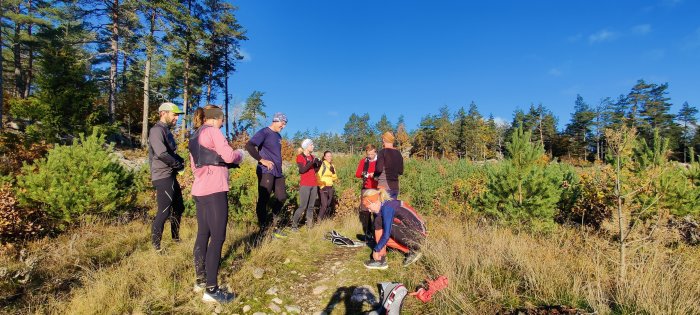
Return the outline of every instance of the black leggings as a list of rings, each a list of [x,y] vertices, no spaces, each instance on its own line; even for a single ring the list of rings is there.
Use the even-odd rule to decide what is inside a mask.
[[[285,182],[284,177],[276,177],[271,174],[265,174],[257,174],[258,180],[258,199],[256,207],[256,212],[260,229],[263,231],[267,230],[271,225],[277,221],[282,208],[287,198]],[[274,192],[275,199],[272,205],[272,212],[267,212],[267,205],[273,192]]]
[[[333,186],[327,186],[320,189],[320,207],[318,215],[318,222],[324,219],[326,215],[326,211],[329,209],[332,204],[332,200],[334,195],[334,190]]]
[[[196,206],[198,230],[194,246],[194,262],[196,275],[198,282],[206,278],[206,287],[216,287],[218,274],[219,265],[221,258],[222,246],[226,236],[226,227],[228,218],[227,197],[227,192],[220,192],[204,196],[194,196]]]
[[[359,219],[361,223],[363,233],[373,239],[374,237],[374,230],[373,217],[374,215],[370,212],[368,210],[362,203],[360,197],[360,204],[358,209],[359,213]],[[367,189],[362,189],[360,196],[362,196]]]
[[[170,218],[171,226],[171,235],[173,239],[179,239],[179,229],[181,216],[184,211],[184,206],[182,194],[180,186],[175,177],[171,177],[153,181],[153,184],[156,189],[156,198],[158,209],[152,225],[152,243],[155,248],[159,250],[166,219]]]
[[[391,230],[391,237],[398,243],[407,247],[412,251],[419,251],[421,247],[421,244],[426,237],[416,229],[402,224],[397,224],[393,223]]]

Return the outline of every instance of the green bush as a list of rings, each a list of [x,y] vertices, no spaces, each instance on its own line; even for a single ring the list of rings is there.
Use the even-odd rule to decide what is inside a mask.
[[[693,181],[694,173],[700,172],[700,165],[696,162],[691,164],[688,169],[683,169],[673,164],[667,166],[656,181],[653,182],[652,187],[649,191],[642,191],[638,197],[640,204],[645,205],[650,204],[658,199],[655,203],[656,207],[650,207],[650,209],[659,209],[668,210],[671,214],[679,216],[692,215],[697,215],[700,211],[700,183]]]
[[[491,217],[516,225],[523,224],[536,231],[551,229],[554,225],[554,218],[557,213],[557,205],[561,198],[563,190],[562,185],[564,175],[556,165],[533,167],[526,174],[519,173],[510,161],[505,161],[488,171],[487,192],[482,195],[479,201],[483,211]]]
[[[560,212],[558,216],[558,221],[564,223],[566,222],[590,226],[596,229],[600,228],[602,223],[612,217],[612,212],[614,208],[615,199],[614,194],[614,178],[612,168],[606,165],[596,165],[596,166],[580,170],[578,174],[568,173],[567,177],[571,177],[573,179],[565,179],[566,186],[559,204]]]
[[[554,225],[554,218],[557,213],[557,207],[563,192],[562,184],[565,178],[571,178],[571,169],[567,169],[555,163],[544,164],[544,151],[541,143],[531,143],[531,132],[524,132],[520,126],[512,135],[512,139],[506,146],[508,153],[508,159],[500,164],[488,170],[487,191],[478,199],[483,211],[490,216],[510,223],[519,225],[523,224],[536,231],[551,229]]]
[[[231,169],[229,175],[229,179],[228,206],[230,219],[240,222],[246,222],[253,223],[257,222],[255,211],[258,196],[257,187],[256,164],[252,163],[242,163],[239,168]]]
[[[104,136],[94,133],[88,137],[81,136],[69,146],[58,146],[50,150],[46,158],[39,159],[32,165],[25,165],[17,182],[18,186],[17,195],[21,205],[40,208],[50,217],[58,222],[60,229],[64,224],[73,222],[84,215],[113,215],[131,206],[135,200],[134,178],[133,174],[120,165],[112,153],[113,148],[105,145]]]

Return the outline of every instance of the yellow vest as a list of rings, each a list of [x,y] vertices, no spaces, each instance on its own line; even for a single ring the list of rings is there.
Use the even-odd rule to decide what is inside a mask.
[[[320,189],[326,186],[333,186],[333,183],[338,180],[337,174],[333,173],[330,169],[332,164],[324,160],[316,175]],[[337,168],[336,171],[337,173]]]

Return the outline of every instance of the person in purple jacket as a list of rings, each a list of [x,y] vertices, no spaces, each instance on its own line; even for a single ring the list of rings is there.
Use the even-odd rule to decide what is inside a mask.
[[[233,149],[229,144],[220,129],[224,120],[223,111],[218,106],[208,105],[203,108],[198,108],[194,114],[194,124],[197,129],[190,139],[189,147],[190,153],[190,160],[194,177],[194,181],[191,192],[196,204],[197,224],[198,229],[193,251],[196,276],[195,293],[204,291],[202,299],[205,302],[228,303],[235,297],[233,293],[228,292],[218,287],[218,271],[221,258],[222,246],[225,240],[228,217],[228,210],[227,193],[229,189],[229,172],[228,168],[241,162],[243,157],[243,151]]]
[[[279,214],[287,198],[285,180],[282,170],[281,137],[280,133],[287,123],[287,116],[279,112],[274,114],[271,124],[255,133],[251,139],[246,143],[245,148],[254,159],[258,161],[258,165],[256,171],[258,182],[258,198],[256,208],[256,212],[260,229],[260,236],[264,236],[270,227],[277,223]],[[273,230],[273,236],[277,238],[285,238],[286,234],[279,229]],[[268,212],[267,207],[269,201],[272,194],[274,194],[276,200],[272,205],[272,212]]]

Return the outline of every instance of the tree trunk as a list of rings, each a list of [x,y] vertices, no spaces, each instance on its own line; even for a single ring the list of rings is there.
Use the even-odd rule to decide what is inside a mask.
[[[126,56],[126,51],[123,51],[122,66],[121,82],[122,86],[121,89],[122,91],[126,91],[127,81],[128,61],[127,54]]]
[[[14,93],[15,97],[22,97],[24,90],[23,83],[24,83],[22,70],[21,65],[21,58],[20,35],[22,23],[16,22],[15,25],[13,43],[14,72],[15,85],[14,89]],[[16,14],[21,14],[21,8],[19,3],[16,9]]]
[[[190,43],[189,45],[189,41],[186,46],[186,54],[184,62],[184,76],[183,99],[183,110],[185,117],[188,113],[188,109],[189,93],[188,94],[189,87],[189,82],[190,60],[189,49]],[[183,119],[181,127],[181,134],[180,136],[181,140],[184,139],[184,135],[186,130],[186,120]]]
[[[616,158],[616,170],[615,189],[615,193],[617,200],[618,227],[619,231],[619,266],[618,285],[622,285],[626,278],[626,260],[624,227],[624,223],[622,211],[622,198],[620,178],[621,172],[621,158],[618,151]]]
[[[3,128],[3,118],[4,94],[3,95],[4,89],[4,84],[2,75],[4,71],[3,66],[4,63],[1,46],[0,44],[0,130],[4,129]],[[3,0],[0,0],[0,22],[1,22],[4,16],[4,11],[2,10],[3,4]],[[2,23],[0,23],[0,38],[0,43],[2,43],[2,36],[3,32],[2,27]]]
[[[212,90],[214,66],[214,62],[213,49],[212,50],[212,57],[211,55],[210,60],[207,78],[207,97],[206,95],[207,105],[211,103],[211,98]]]
[[[117,75],[118,53],[118,35],[119,27],[118,29],[119,9],[119,0],[115,0],[111,9],[111,17],[112,21],[111,32],[111,46],[110,69],[110,76],[109,81],[110,85],[109,92],[109,99],[108,103],[109,109],[109,119],[110,123],[114,123],[115,119],[116,105],[116,79]]]
[[[186,47],[184,65],[184,76],[183,99],[183,108],[184,116],[186,117],[188,113],[189,91],[190,57],[191,38],[190,37],[191,34],[188,26],[186,37]],[[185,119],[182,120],[180,139],[184,140],[185,133],[187,124]],[[192,4],[191,0],[188,0],[188,14],[192,15]]]
[[[28,62],[27,71],[25,79],[24,90],[24,94],[23,98],[28,98],[30,94],[31,87],[33,76],[33,48],[31,44],[28,47]],[[31,15],[32,4],[32,0],[28,0],[27,15]],[[28,36],[30,39],[32,35],[32,29],[33,25],[30,23],[27,30]]]
[[[229,66],[229,55],[228,51],[229,47],[229,44],[227,44],[225,52],[224,61],[224,85],[225,95],[224,102],[225,126],[226,138],[230,141],[229,124],[230,126],[229,113],[229,89],[228,78],[230,69]]]
[[[522,204],[523,199],[522,190],[522,181],[519,181],[518,186],[518,205],[521,206]]]
[[[153,38],[155,30],[156,9],[152,9],[150,20],[150,32],[147,41],[147,54],[145,64],[144,77],[143,100],[142,125],[141,140],[141,146],[145,149],[148,145],[148,124],[149,104],[150,100],[149,96],[151,63],[154,42]]]

